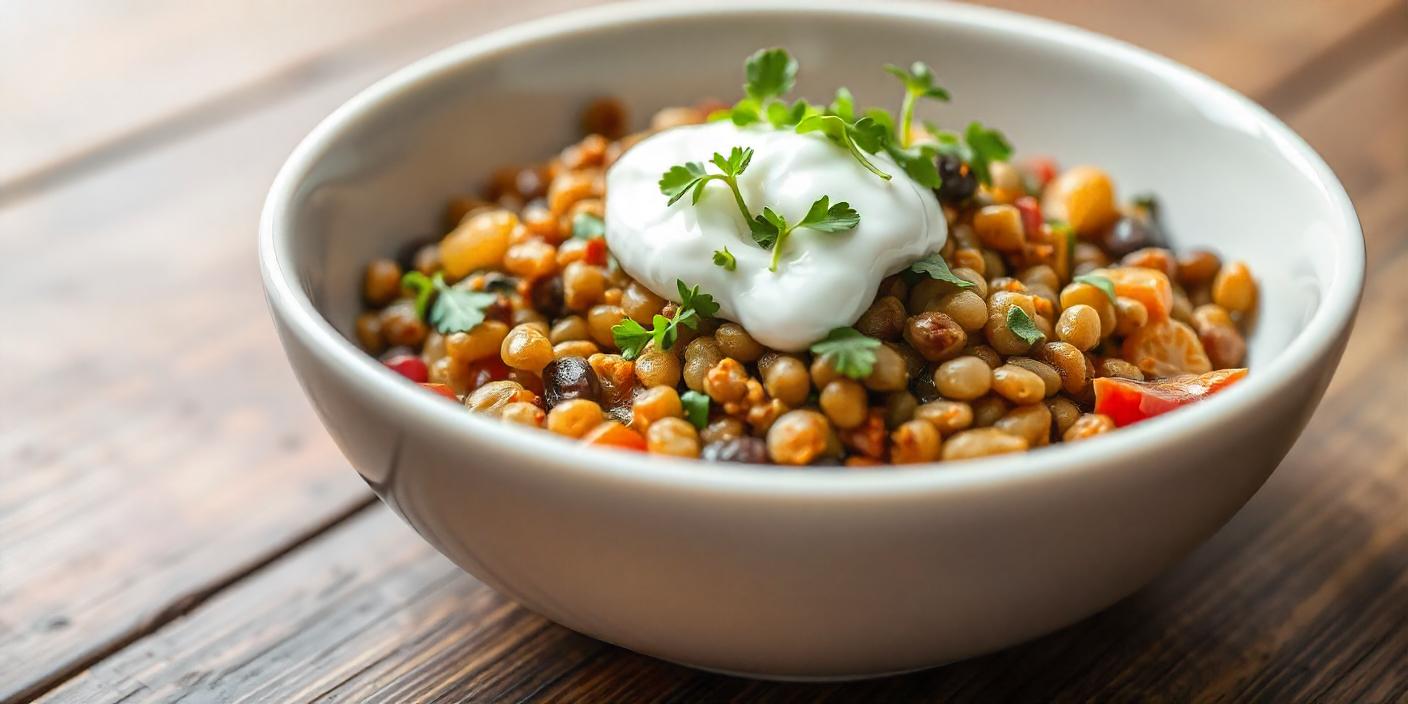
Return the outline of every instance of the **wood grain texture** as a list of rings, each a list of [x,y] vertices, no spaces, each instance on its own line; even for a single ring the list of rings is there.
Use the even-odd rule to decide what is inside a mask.
[[[633,654],[571,633],[509,604],[435,554],[378,505],[55,690],[45,701],[220,699],[378,701],[489,699],[560,701],[879,701],[911,698],[938,701],[1403,701],[1408,698],[1408,441],[1399,421],[1408,389],[1408,328],[1400,308],[1408,296],[1408,133],[1401,116],[1408,111],[1408,94],[1387,90],[1408,73],[1407,42],[1365,65],[1289,118],[1339,172],[1359,206],[1370,246],[1370,279],[1359,323],[1339,373],[1305,437],[1263,490],[1223,531],[1170,573],[1115,607],[1052,636],[990,656],[911,676],[839,685],[777,685],[706,674]]]
[[[212,592],[319,532],[371,498],[314,419],[288,370],[265,310],[254,255],[259,204],[277,168],[299,138],[338,104],[382,74],[467,34],[562,7],[551,0],[533,0],[474,24],[486,3],[466,3],[406,31],[323,61],[341,67],[333,76],[308,76],[294,92],[254,112],[238,112],[215,125],[79,176],[58,188],[0,207],[0,261],[6,262],[0,320],[25,334],[0,342],[0,366],[24,372],[0,374],[0,697],[0,702],[43,690],[95,659],[179,615]]]

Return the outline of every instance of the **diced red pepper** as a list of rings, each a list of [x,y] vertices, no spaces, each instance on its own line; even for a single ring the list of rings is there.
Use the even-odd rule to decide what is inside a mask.
[[[586,263],[598,266],[605,266],[607,263],[607,249],[604,237],[595,237],[587,241],[584,252],[584,260]]]
[[[1095,412],[1110,417],[1119,428],[1148,419],[1201,400],[1244,378],[1248,369],[1224,369],[1197,375],[1184,375],[1151,382],[1144,382],[1112,377],[1097,378],[1094,382]]]
[[[420,385],[431,392],[442,396],[452,401],[458,402],[459,398],[450,386],[440,383],[421,383]]]
[[[400,354],[388,358],[382,361],[386,366],[410,380],[417,383],[423,383],[428,381],[428,367],[419,356],[411,354]]]
[[[1023,226],[1027,239],[1035,239],[1042,229],[1044,223],[1039,203],[1036,198],[1029,196],[1020,196],[1014,203],[1020,214]]]

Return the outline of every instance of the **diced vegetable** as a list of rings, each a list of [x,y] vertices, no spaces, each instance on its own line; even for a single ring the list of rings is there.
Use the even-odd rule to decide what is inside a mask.
[[[648,447],[645,438],[639,433],[615,421],[605,421],[586,433],[580,441],[585,444],[605,446],[644,452]]]
[[[1158,321],[1167,319],[1173,306],[1173,294],[1171,285],[1167,275],[1160,271],[1141,267],[1125,266],[1099,270],[1091,273],[1109,278],[1114,285],[1116,295],[1136,300],[1145,305],[1150,321]]]
[[[434,393],[444,397],[452,401],[458,402],[459,398],[450,386],[440,383],[420,383],[422,387]]]
[[[383,362],[387,367],[416,383],[426,383],[429,378],[429,371],[427,365],[418,355],[410,354],[399,354],[387,358]]]
[[[1169,377],[1184,374],[1201,374],[1212,370],[1211,363],[1196,333],[1188,325],[1176,320],[1167,319],[1156,322],[1152,321],[1137,330],[1124,340],[1121,355],[1124,359],[1134,364],[1148,376]]]
[[[1244,378],[1248,369],[1219,370],[1199,375],[1185,375],[1152,382],[1144,382],[1112,377],[1099,378],[1094,381],[1095,400],[1095,412],[1109,417],[1120,427],[1142,421],[1203,399]]]

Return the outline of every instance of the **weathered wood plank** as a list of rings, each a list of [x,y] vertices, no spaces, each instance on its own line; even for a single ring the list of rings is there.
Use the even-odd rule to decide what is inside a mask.
[[[1401,701],[1408,696],[1408,442],[1399,425],[1401,399],[1408,396],[1408,360],[1400,352],[1408,337],[1401,306],[1408,293],[1408,152],[1402,119],[1408,94],[1387,102],[1388,87],[1408,72],[1408,45],[1403,45],[1293,116],[1291,122],[1327,155],[1360,203],[1371,246],[1371,279],[1359,325],[1343,366],[1306,436],[1265,488],[1222,532],[1169,574],[1114,608],[1047,638],[991,656],[916,675],[843,685],[787,685],[753,682],[692,671],[591,641],[513,607],[433,553],[379,506],[319,539],[153,635],[100,663],[47,697],[52,702],[113,699],[129,695],[161,701],[187,696],[225,699],[415,701],[442,698],[601,700],[872,701],[914,697],[935,700],[1141,700]]]
[[[370,498],[312,417],[282,357],[261,297],[254,251],[258,211],[275,170],[299,138],[338,104],[381,74],[467,34],[558,8],[553,0],[532,0],[483,18],[488,2],[467,3],[328,60],[341,66],[336,78],[305,76],[297,89],[275,104],[129,158],[113,168],[91,171],[57,188],[0,208],[0,260],[8,262],[0,317],[12,333],[0,346],[0,421],[0,702],[40,691],[99,657],[179,615],[206,595],[341,519]]]

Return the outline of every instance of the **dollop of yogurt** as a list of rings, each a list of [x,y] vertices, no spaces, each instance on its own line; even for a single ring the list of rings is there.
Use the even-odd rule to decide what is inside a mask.
[[[675,300],[677,279],[712,295],[720,306],[719,316],[740,323],[755,340],[775,349],[795,352],[825,337],[831,329],[851,325],[871,303],[882,279],[943,246],[948,231],[934,193],[911,179],[888,156],[872,156],[872,160],[893,177],[887,182],[867,170],[844,149],[819,135],[757,127],[738,127],[726,121],[668,129],[639,142],[624,154],[607,170],[606,236],[609,249],[626,272],[659,296]],[[857,228],[836,234],[797,228],[786,241],[778,271],[769,271],[772,252],[757,245],[725,182],[711,181],[697,205],[687,196],[669,206],[657,183],[670,167],[690,161],[706,163],[715,152],[727,155],[734,145],[755,150],[751,163],[737,183],[749,210],[756,215],[766,205],[795,224],[819,196],[847,202],[861,215]],[[736,257],[737,269],[730,271],[713,264],[713,253],[726,247]]]

